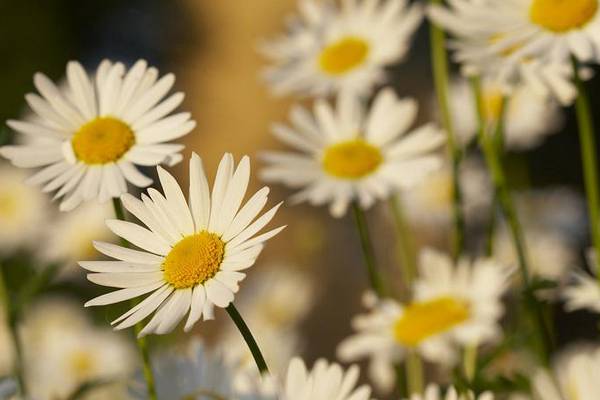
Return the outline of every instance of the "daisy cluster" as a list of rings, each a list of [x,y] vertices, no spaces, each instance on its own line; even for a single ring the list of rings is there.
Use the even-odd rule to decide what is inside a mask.
[[[355,217],[356,240],[345,238],[344,251],[362,253],[371,289],[354,293],[362,308],[342,328],[320,318],[317,332],[335,359],[330,360],[310,354],[311,363],[298,356],[310,345],[301,329],[325,291],[305,270],[283,261],[251,273],[266,245],[286,228],[276,218],[284,202],[272,202],[268,185],[254,190],[250,157],[223,153],[212,178],[198,148],[185,162],[186,179],[179,180],[169,169],[184,160],[185,144],[177,142],[197,127],[191,113],[178,110],[185,100],[183,92],[172,93],[176,79],[141,60],[130,65],[103,59],[96,68],[68,61],[63,81],[57,84],[41,72],[32,77],[36,92],[24,95],[30,112],[5,124],[17,134],[0,151],[0,213],[0,398],[27,400],[115,399],[280,400],[369,400],[373,397],[416,400],[600,400],[600,346],[593,341],[557,351],[554,311],[562,305],[567,318],[579,318],[574,312],[600,313],[600,211],[593,130],[583,81],[593,78],[591,67],[600,61],[600,0],[338,0],[298,0],[297,11],[278,36],[261,42],[259,48],[267,63],[262,78],[274,95],[293,98],[287,119],[270,126],[280,148],[261,152],[260,179],[290,189],[290,203],[326,207],[331,218]],[[576,103],[581,133],[588,214],[579,195],[567,188],[513,192],[507,152],[518,159],[562,129],[562,108]],[[417,100],[404,94],[391,69],[408,60],[413,40],[424,20],[429,24],[436,95],[429,113],[420,110]],[[223,308],[234,323],[212,332],[206,322],[218,318]],[[383,243],[399,273],[381,267]],[[587,227],[592,241],[583,268],[579,253],[588,246]],[[398,233],[372,228],[376,217]],[[62,292],[87,299],[83,305],[56,294]],[[456,64],[457,77],[450,77],[446,55]],[[155,341],[153,336],[173,334],[168,341]],[[91,285],[79,282],[82,269]],[[119,330],[132,329],[134,341]],[[103,310],[88,315],[83,307]],[[361,378],[359,363],[364,363],[367,371]],[[360,276],[348,265],[344,273]],[[342,302],[335,295],[323,301]]]

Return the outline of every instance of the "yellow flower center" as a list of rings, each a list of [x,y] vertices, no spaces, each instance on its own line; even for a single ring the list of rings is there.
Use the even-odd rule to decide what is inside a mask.
[[[0,193],[0,216],[7,219],[15,214],[18,209],[18,201],[16,196],[9,192]]]
[[[598,7],[598,0],[533,0],[529,12],[530,19],[533,23],[553,32],[559,33],[580,28],[587,24],[596,14]]]
[[[225,244],[216,234],[203,231],[199,233],[185,237],[174,246],[165,259],[163,264],[164,280],[177,289],[189,288],[205,282],[217,274],[224,256]]]
[[[327,46],[322,50],[318,60],[319,66],[322,71],[330,75],[341,75],[357,67],[363,63],[367,57],[369,50],[369,46],[367,42],[361,38],[349,36],[341,39]]]
[[[417,345],[426,338],[446,331],[463,322],[469,318],[469,306],[465,301],[451,297],[441,297],[436,299],[414,303],[406,307],[403,314],[396,322],[394,328],[395,339],[402,345],[412,347]]]
[[[482,100],[482,107],[483,115],[486,121],[491,122],[496,122],[500,117],[502,113],[503,107],[503,100],[504,96],[499,90],[495,89],[489,89],[483,91]]]
[[[71,367],[73,374],[81,380],[85,380],[91,377],[93,373],[94,369],[94,358],[89,352],[83,351],[76,351],[70,356],[70,361]]]
[[[438,210],[447,206],[452,202],[454,191],[452,180],[450,174],[445,171],[441,171],[430,176],[419,188],[419,196],[426,207],[433,209]]]
[[[135,135],[129,126],[120,120],[110,117],[99,117],[83,125],[74,135],[71,141],[75,156],[81,161],[87,164],[104,164],[117,161],[135,144]]]
[[[324,170],[330,175],[344,179],[357,179],[365,176],[375,171],[383,160],[382,154],[378,148],[368,143],[361,139],[357,139],[349,141],[343,142],[331,146],[325,150],[322,162]]]

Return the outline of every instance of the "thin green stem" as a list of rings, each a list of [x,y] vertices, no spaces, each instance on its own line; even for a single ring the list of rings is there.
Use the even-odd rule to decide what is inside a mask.
[[[600,201],[598,171],[598,167],[596,151],[596,141],[594,128],[590,108],[590,103],[587,92],[579,74],[577,61],[572,59],[574,81],[578,91],[578,95],[576,99],[575,105],[579,130],[580,141],[583,170],[586,194],[588,205],[589,221],[591,238],[593,246],[600,258]],[[597,278],[600,279],[600,273]]]
[[[454,228],[453,255],[457,260],[464,251],[465,243],[465,218],[464,216],[462,192],[460,185],[460,166],[462,159],[462,151],[457,141],[453,126],[452,115],[450,109],[448,60],[447,55],[445,34],[443,30],[431,22],[430,25],[431,57],[432,58],[433,74],[438,103],[441,113],[442,124],[447,134],[447,141],[452,170],[453,188],[453,224]],[[443,0],[430,0],[430,4],[442,4]]]
[[[424,390],[424,373],[422,361],[416,352],[410,350],[407,355],[406,362],[406,367],[408,390],[410,397],[414,394],[422,394]]]
[[[261,374],[268,374],[269,370],[264,358],[259,347],[252,334],[249,328],[233,304],[232,302],[226,309],[229,315],[238,329],[245,341],[251,352],[258,369]]]
[[[155,381],[151,366],[151,362],[149,354],[147,339],[139,335],[143,328],[141,321],[135,325],[134,330],[136,337],[136,343],[142,359],[143,374],[147,385],[148,400],[157,400]],[[116,218],[120,220],[126,221],[124,209],[120,199],[116,198],[113,198],[113,206]],[[129,244],[125,239],[121,239],[122,245],[129,248]],[[132,307],[137,304],[137,300],[132,300]]]
[[[385,293],[382,279],[378,272],[376,259],[366,220],[365,214],[358,204],[353,203],[352,206],[356,226],[360,237],[362,252],[372,289],[376,292],[378,296],[383,297]]]
[[[23,354],[18,332],[18,317],[12,305],[10,296],[4,275],[4,269],[2,264],[0,264],[0,302],[4,305],[5,311],[5,317],[8,323],[10,338],[12,342],[14,351],[13,372],[17,380],[19,387],[19,392],[25,399],[26,395],[26,389],[24,377],[23,362]]]
[[[463,368],[465,377],[469,383],[472,383],[475,377],[477,365],[477,357],[478,349],[477,345],[469,345],[464,349],[463,360]]]
[[[401,196],[397,194],[390,198],[390,206],[395,224],[403,276],[405,284],[408,288],[411,288],[413,282],[417,275],[417,264],[414,245],[406,219],[403,210]]]

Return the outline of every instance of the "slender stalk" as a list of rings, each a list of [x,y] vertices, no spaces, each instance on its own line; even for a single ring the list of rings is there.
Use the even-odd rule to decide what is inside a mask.
[[[417,275],[417,265],[414,245],[410,235],[409,228],[406,220],[404,214],[400,196],[397,194],[390,198],[390,206],[395,224],[396,228],[402,271],[405,284],[408,288],[411,288],[413,282]]]
[[[18,319],[12,305],[10,296],[4,275],[4,268],[0,263],[0,303],[4,305],[5,311],[5,317],[8,323],[10,338],[12,342],[14,351],[13,372],[17,380],[19,388],[19,392],[25,399],[26,395],[26,390],[23,367],[23,354],[18,332]]]
[[[134,330],[136,337],[136,343],[142,359],[143,373],[147,386],[148,400],[157,400],[156,390],[154,376],[152,371],[147,340],[145,337],[140,337],[139,335],[143,328],[141,321],[135,325]],[[120,220],[126,221],[125,213],[121,201],[117,198],[113,198],[113,206],[116,218]],[[129,247],[129,243],[123,238],[121,241],[124,247]],[[132,300],[132,307],[137,304],[137,300]]]
[[[478,350],[477,345],[469,345],[464,349],[463,360],[463,366],[465,377],[468,382],[473,382],[475,376],[477,364],[477,356]]]
[[[233,321],[243,337],[251,352],[258,369],[261,374],[268,374],[269,370],[264,358],[259,347],[254,338],[249,328],[233,304],[232,302],[226,309],[229,315]]]
[[[537,350],[542,361],[547,364],[549,360],[550,349],[552,345],[552,339],[540,304],[531,288],[531,281],[523,231],[512,199],[500,157],[495,136],[488,133],[482,108],[482,99],[480,82],[478,78],[473,78],[471,83],[474,92],[479,123],[478,137],[480,146],[484,155],[493,182],[498,203],[507,221],[517,255],[520,273],[524,288],[524,298],[526,307],[538,328],[539,340]]]
[[[430,24],[431,58],[432,58],[433,74],[438,103],[441,113],[442,124],[447,134],[447,140],[452,169],[453,189],[453,221],[454,231],[453,254],[454,258],[458,259],[464,250],[465,244],[465,218],[464,216],[462,192],[460,185],[460,166],[462,159],[462,151],[456,140],[450,107],[448,61],[445,41],[445,35],[443,30],[431,22]],[[442,4],[443,0],[430,0],[430,4]]]
[[[415,351],[409,351],[407,355],[406,364],[406,368],[408,388],[409,395],[411,396],[414,394],[422,394],[424,390],[424,374],[422,361]]]
[[[360,236],[361,246],[364,260],[372,289],[376,292],[378,296],[383,297],[385,293],[382,279],[378,272],[376,259],[366,220],[365,214],[358,204],[353,203],[352,208],[357,229]]]
[[[594,128],[590,110],[590,104],[587,92],[579,74],[577,61],[572,59],[574,81],[578,91],[578,95],[575,104],[579,131],[583,170],[586,194],[588,205],[590,231],[592,243],[596,252],[600,257],[600,201],[597,157],[596,152],[596,141]],[[600,280],[600,273],[598,277]]]

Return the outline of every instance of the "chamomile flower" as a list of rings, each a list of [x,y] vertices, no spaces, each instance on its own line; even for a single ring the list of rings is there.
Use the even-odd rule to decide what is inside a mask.
[[[563,124],[563,120],[559,104],[553,98],[542,95],[523,85],[514,88],[510,96],[506,96],[506,108],[503,113],[504,141],[506,147],[510,150],[526,150],[540,145],[546,137],[559,131]],[[456,132],[462,142],[466,144],[473,140],[477,133],[478,125],[473,93],[472,89],[466,80],[454,80],[451,88],[452,100],[450,104]],[[489,80],[485,80],[482,84],[482,96],[483,110],[487,125],[492,126],[497,124],[501,113],[504,95],[501,86]]]
[[[268,152],[264,157],[268,165],[262,172],[263,179],[270,182],[281,182],[293,188],[301,189],[292,199],[297,202],[307,201],[314,205],[330,204],[330,213],[336,217],[343,216],[351,202],[356,201],[365,209],[373,205],[376,200],[387,198],[391,193],[417,184],[430,172],[438,168],[442,162],[441,157],[434,153],[445,141],[445,135],[432,124],[428,124],[409,132],[409,128],[416,118],[417,108],[416,102],[411,99],[399,99],[391,89],[384,89],[377,95],[371,108],[367,110],[359,97],[349,92],[342,92],[338,97],[335,109],[322,99],[316,101],[313,114],[300,107],[294,108],[291,113],[292,128],[278,124],[273,127],[274,134],[282,141],[294,148],[295,152]]]
[[[587,253],[588,263],[591,270],[591,275],[582,271],[574,272],[574,282],[563,290],[563,297],[565,300],[565,307],[568,311],[572,311],[580,309],[586,309],[595,313],[600,313],[600,285],[597,278],[598,270],[598,263],[592,248]]]
[[[7,254],[21,248],[31,247],[39,238],[40,226],[44,226],[48,218],[48,199],[38,191],[24,183],[27,178],[26,174],[22,171],[9,165],[2,163],[0,167],[0,209],[0,254]]]
[[[409,400],[494,400],[494,396],[491,392],[487,391],[478,395],[474,395],[473,393],[460,393],[453,387],[448,388],[444,396],[441,392],[439,385],[434,384],[428,385],[423,394],[412,394]]]
[[[372,1],[358,0],[343,1],[340,8],[329,2],[318,3],[312,0],[301,0],[300,5],[300,16],[293,19],[288,32],[281,37],[262,46],[262,52],[275,64],[266,70],[266,77],[276,93],[281,94],[296,93],[314,95],[325,95],[347,89],[363,93],[385,79],[385,67],[402,60],[409,50],[411,38],[422,19],[422,10],[418,4],[409,5],[407,0]]]
[[[114,321],[117,330],[130,327],[157,311],[139,335],[169,333],[189,313],[184,330],[189,331],[200,318],[213,319],[214,305],[225,308],[230,304],[239,288],[239,282],[245,278],[243,270],[251,267],[262,250],[264,242],[281,231],[283,227],[255,236],[274,216],[281,203],[259,216],[267,201],[268,188],[261,189],[241,207],[249,181],[250,169],[249,157],[243,157],[236,169],[232,154],[225,154],[220,163],[211,193],[199,156],[194,153],[190,161],[190,186],[188,203],[174,177],[158,166],[158,172],[164,195],[152,188],[139,200],[126,193],[122,198],[125,208],[149,228],[134,223],[117,220],[107,220],[107,225],[116,234],[142,250],[135,250],[103,242],[94,242],[95,249],[117,261],[84,261],[79,264],[90,272],[88,279],[97,284],[121,289],[88,301],[85,306],[97,306],[115,303],[150,293],[143,301]]]
[[[29,121],[8,120],[7,124],[16,131],[35,138],[22,145],[10,145],[0,148],[0,154],[10,160],[16,166],[24,168],[43,168],[28,180],[29,183],[43,185],[43,192],[56,192],[55,198],[63,198],[60,206],[61,210],[71,210],[85,200],[97,199],[103,202],[127,192],[127,182],[139,187],[146,187],[153,181],[141,173],[135,166],[155,166],[162,163],[172,164],[181,160],[183,145],[167,143],[190,132],[196,126],[189,113],[180,113],[168,116],[183,100],[183,93],[176,93],[165,99],[175,80],[172,73],[158,79],[158,69],[148,66],[144,60],[137,61],[127,72],[123,64],[104,60],[91,78],[78,62],[70,62],[67,66],[67,87],[60,89],[42,73],[34,75],[34,83],[40,94],[27,94],[26,100],[37,116]]]
[[[454,57],[457,62],[461,63],[466,74],[476,73],[497,80],[508,93],[514,85],[526,83],[530,89],[542,94],[553,94],[563,104],[570,104],[578,93],[570,80],[573,71],[570,62],[571,55],[583,62],[597,60],[600,25],[597,0],[577,0],[573,1],[551,0],[459,0],[451,3],[449,8],[438,6],[430,7],[429,16],[456,37],[451,44],[455,51]]]
[[[370,358],[370,377],[382,391],[392,390],[394,382],[394,365],[403,359],[408,351],[415,351],[428,361],[447,365],[456,362],[458,346],[475,346],[496,339],[501,333],[499,319],[503,311],[501,297],[506,288],[510,270],[490,259],[480,259],[471,263],[464,259],[454,266],[448,256],[426,249],[421,253],[418,278],[414,285],[413,303],[404,306],[390,299],[376,301],[368,299],[369,313],[357,316],[353,321],[353,329],[358,332],[338,345],[338,356],[345,361]]]

